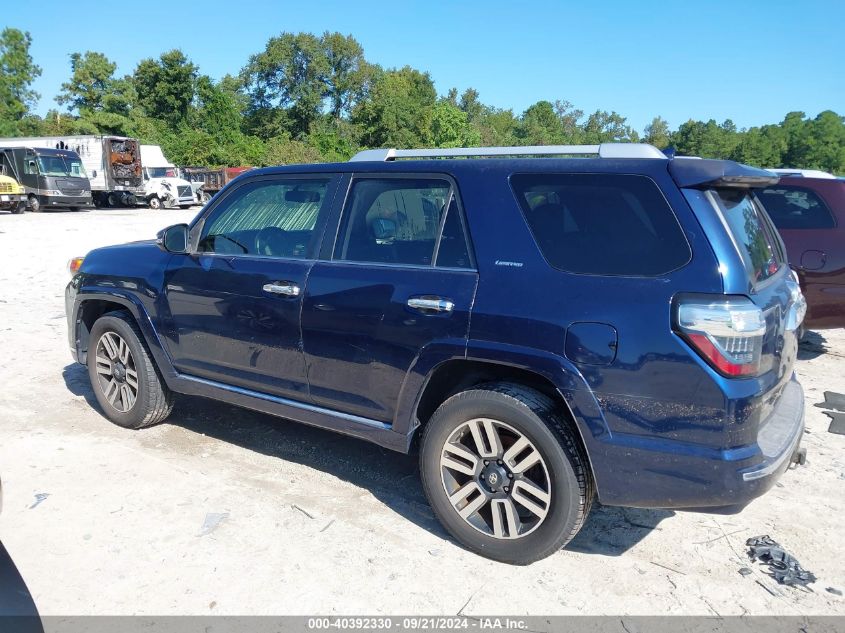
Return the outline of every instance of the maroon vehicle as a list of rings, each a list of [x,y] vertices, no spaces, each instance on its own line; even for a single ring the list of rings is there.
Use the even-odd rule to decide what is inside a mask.
[[[780,182],[758,191],[758,196],[779,231],[786,246],[790,265],[797,273],[809,307],[803,324],[809,329],[845,327],[845,181],[825,173],[812,170],[795,170],[771,169],[782,177]]]

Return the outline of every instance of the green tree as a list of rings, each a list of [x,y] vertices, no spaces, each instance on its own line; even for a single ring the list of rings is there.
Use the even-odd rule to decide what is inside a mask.
[[[517,132],[520,141],[527,145],[552,145],[565,143],[565,134],[560,118],[552,103],[544,100],[531,105],[523,114]]]
[[[30,88],[35,79],[41,75],[41,68],[34,63],[30,53],[32,39],[30,34],[7,26],[0,34],[0,134],[16,134],[18,124],[38,102],[39,94]]]
[[[636,142],[640,139],[638,133],[630,126],[626,124],[626,118],[617,113],[598,110],[589,116],[584,125],[584,143],[593,144],[609,142]]]
[[[664,149],[670,145],[670,130],[668,122],[660,116],[656,116],[652,120],[644,129],[644,142],[649,143],[660,149]]]
[[[481,135],[481,144],[485,146],[513,146],[518,144],[517,133],[519,126],[519,122],[512,110],[489,108],[476,124]]]
[[[366,146],[375,147],[391,146],[405,148],[431,145],[431,125],[436,99],[436,92],[429,73],[424,73],[407,66],[401,69],[386,71],[375,82],[369,99],[360,103],[354,110],[352,120],[361,128],[361,143]]]
[[[323,54],[326,58],[327,69],[324,94],[327,100],[330,114],[336,119],[350,115],[355,104],[359,101],[366,98],[379,69],[365,61],[363,47],[350,35],[325,32],[320,41]]]
[[[834,173],[845,173],[845,118],[832,111],[828,110],[822,112],[809,123],[808,141],[809,147],[804,164]]]
[[[481,142],[481,133],[469,121],[467,112],[453,105],[447,100],[441,100],[434,107],[431,126],[431,138],[435,147],[446,148],[478,146]]]
[[[165,122],[172,129],[176,129],[187,119],[191,105],[194,99],[198,69],[180,50],[175,49],[162,54],[158,60],[150,59],[142,60],[136,68],[133,78],[138,97],[138,101],[148,117]]]
[[[308,33],[283,33],[279,36],[270,38],[263,52],[251,56],[241,76],[250,98],[250,110],[252,127],[260,133],[267,134],[274,132],[273,127],[288,128],[297,137],[307,135],[311,123],[319,116],[326,91],[326,78],[329,72],[329,64],[319,37]],[[280,116],[279,109],[286,111],[284,116]]]
[[[72,74],[70,81],[62,84],[61,91],[56,99],[57,103],[68,106],[68,111],[86,111],[93,112],[102,110],[106,96],[111,92],[116,64],[112,62],[104,55],[98,52],[87,51],[83,54],[75,52],[70,55],[71,70]]]

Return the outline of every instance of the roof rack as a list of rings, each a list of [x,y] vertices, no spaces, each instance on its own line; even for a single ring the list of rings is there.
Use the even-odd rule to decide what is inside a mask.
[[[402,149],[388,148],[364,150],[351,157],[350,162],[374,161],[380,162],[406,158],[411,159],[470,157],[550,156],[573,155],[596,155],[601,158],[647,158],[666,159],[666,155],[652,145],[643,143],[604,143],[591,145],[561,145],[539,146],[491,147],[432,149]]]

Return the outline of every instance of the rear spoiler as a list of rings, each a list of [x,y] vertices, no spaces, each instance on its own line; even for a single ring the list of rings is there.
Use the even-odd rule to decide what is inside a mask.
[[[680,188],[699,188],[722,187],[745,188],[763,187],[777,184],[780,178],[776,173],[727,160],[706,159],[687,157],[676,157],[668,162],[668,169],[670,174]]]

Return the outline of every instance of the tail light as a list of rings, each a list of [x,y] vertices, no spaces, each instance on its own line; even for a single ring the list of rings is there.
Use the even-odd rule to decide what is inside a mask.
[[[763,341],[766,330],[766,323],[762,310],[745,297],[737,297],[719,301],[699,300],[682,300],[677,305],[677,332],[705,359],[720,373],[729,377],[750,377],[760,374]]]

